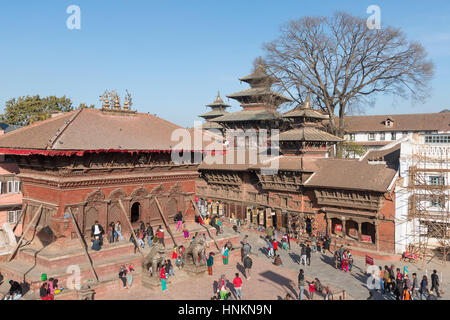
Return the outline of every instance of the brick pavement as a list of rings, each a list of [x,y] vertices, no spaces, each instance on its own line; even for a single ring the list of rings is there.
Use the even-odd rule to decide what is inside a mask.
[[[106,299],[155,300],[169,299],[170,300],[208,300],[214,296],[215,288],[217,281],[221,274],[225,274],[226,277],[231,283],[234,278],[234,273],[239,272],[243,280],[243,285],[242,290],[243,296],[243,300],[251,299],[258,300],[274,300],[284,298],[288,292],[294,297],[298,294],[297,279],[298,273],[284,267],[274,265],[267,260],[256,257],[253,257],[253,265],[250,279],[248,280],[242,276],[243,269],[239,255],[231,255],[228,266],[223,265],[221,258],[216,256],[213,272],[213,276],[205,275],[199,279],[192,279],[183,272],[177,271],[172,283],[168,285],[168,290],[163,293],[159,290],[152,290],[138,286],[130,289],[118,289],[114,292],[109,293]],[[316,295],[314,300],[322,300],[323,296]],[[308,299],[305,294],[304,299]]]
[[[352,272],[347,273],[334,269],[334,259],[331,254],[313,253],[310,266],[301,266],[305,271],[305,275],[313,278],[318,277],[322,283],[345,290],[351,296],[355,299],[367,299],[369,296],[369,291],[366,286],[368,277],[365,273],[365,260],[363,257],[353,256],[354,260],[354,264]],[[403,266],[407,266],[410,274],[416,272],[420,280],[424,274],[428,274],[429,286],[429,290],[431,286],[431,281],[430,277],[433,269],[437,269],[441,283],[441,288],[446,292],[441,296],[446,300],[450,299],[450,295],[448,289],[450,286],[450,263],[445,267],[443,263],[432,261],[425,266],[424,270],[420,270],[421,264],[408,263],[404,262],[384,260],[379,262],[375,260],[375,264],[379,263],[380,266],[393,265],[403,270]],[[286,251],[279,249],[278,251],[286,268],[298,271],[299,265],[296,261],[300,260],[300,246],[294,242],[291,242],[291,250]],[[241,233],[241,239],[243,239],[244,234],[248,234],[253,253],[259,257],[265,259],[265,251],[261,249],[266,247],[266,243],[259,234],[246,231]],[[375,299],[380,300],[390,300],[395,298],[393,296],[387,295],[375,294]]]

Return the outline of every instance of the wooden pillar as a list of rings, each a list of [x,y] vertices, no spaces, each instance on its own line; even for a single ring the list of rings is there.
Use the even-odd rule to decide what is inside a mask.
[[[361,222],[358,222],[358,241],[361,242],[361,233],[362,235],[361,230]]]
[[[376,250],[378,251],[380,250],[379,245],[379,223],[377,219],[374,223],[375,227],[375,238]]]
[[[327,236],[331,236],[332,232],[332,223],[331,218],[326,217],[328,218],[326,218],[327,224]]]
[[[342,217],[342,228],[343,238],[345,239],[347,238],[346,231],[346,221],[345,217]]]

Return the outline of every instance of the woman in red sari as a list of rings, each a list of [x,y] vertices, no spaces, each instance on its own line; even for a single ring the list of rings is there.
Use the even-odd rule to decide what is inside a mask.
[[[343,254],[342,264],[342,268],[343,272],[345,268],[345,272],[348,272],[349,264],[349,259],[346,249]]]

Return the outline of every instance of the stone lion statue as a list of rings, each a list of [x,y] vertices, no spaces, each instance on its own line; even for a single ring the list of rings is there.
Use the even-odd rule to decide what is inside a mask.
[[[205,264],[204,258],[204,254],[206,247],[206,243],[202,236],[197,236],[194,240],[185,251],[183,257],[184,261],[187,261],[188,256],[192,257],[193,264],[197,266]]]
[[[148,255],[144,257],[143,263],[142,264],[143,270],[149,270],[151,267],[151,274],[154,278],[159,276],[157,272],[156,272],[163,264],[165,260],[165,256],[166,254],[164,246],[160,243],[155,243],[152,247]]]

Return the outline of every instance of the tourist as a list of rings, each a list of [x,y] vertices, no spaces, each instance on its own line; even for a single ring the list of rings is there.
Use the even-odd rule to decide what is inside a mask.
[[[146,227],[142,228],[142,224],[141,227],[138,232],[139,232],[138,235],[138,244],[142,247],[140,248],[144,248],[145,246],[144,237],[145,239],[145,228]]]
[[[317,239],[313,234],[310,240],[311,241],[311,245],[312,253],[315,253],[317,250]]]
[[[40,288],[40,296],[41,300],[54,300],[54,298],[50,295],[48,290],[48,286],[47,282],[44,282]]]
[[[214,253],[212,252],[210,252],[208,257],[207,262],[208,273],[209,275],[213,275],[214,256]]]
[[[54,279],[52,283],[52,290],[53,290],[52,294],[56,295],[62,292],[64,288],[62,287],[60,288],[58,284],[58,279]]]
[[[177,211],[179,212],[175,215],[174,220],[176,223],[176,231],[181,231],[182,224],[183,220],[182,213],[181,211]]]
[[[441,298],[440,292],[439,289],[440,284],[439,283],[439,278],[437,272],[437,270],[433,270],[433,274],[431,276],[431,287],[430,291],[433,292],[433,290],[435,291],[437,298]]]
[[[95,224],[92,226],[91,231],[91,237],[96,238],[94,237],[98,236],[100,240],[100,245],[104,244],[103,243],[103,234],[105,233],[103,228],[99,223],[98,221],[95,221]]]
[[[348,272],[349,265],[348,267],[349,261],[347,253],[347,249],[346,251],[345,249],[342,255],[342,262],[341,266],[342,264],[341,270],[347,272]]]
[[[316,277],[314,282],[315,284],[315,290],[318,294],[322,294],[323,288],[321,283],[319,279],[317,278]]]
[[[169,276],[173,276],[175,275],[173,266],[170,259],[169,259],[166,261],[165,268],[167,276],[167,279]]]
[[[189,237],[189,230],[187,228],[186,223],[182,222],[184,223],[183,226],[183,231],[185,240],[187,240]]]
[[[116,239],[117,242],[120,237],[120,241],[124,241],[125,240],[122,234],[122,230],[121,223],[120,221],[117,221],[115,225]]]
[[[402,300],[411,300],[410,292],[408,288],[406,287],[404,287],[403,290],[402,296]]]
[[[126,272],[127,272],[126,276],[128,284],[128,288],[130,288],[132,287],[133,277],[133,272],[135,271],[132,265],[127,265],[126,268]]]
[[[219,228],[219,233],[223,233],[222,227],[222,223],[217,215],[215,219],[216,220],[216,224]]]
[[[395,280],[395,286],[394,293],[396,297],[396,300],[401,300],[401,298],[403,291],[403,281],[402,276],[400,272],[400,269],[397,268],[398,274],[397,272],[397,276]]]
[[[126,270],[125,266],[122,265],[120,268],[119,275],[119,279],[122,281],[123,285],[122,289],[128,289],[127,285]]]
[[[380,270],[379,272],[379,276],[380,290],[382,294],[385,294],[384,279],[384,274],[385,274],[382,267],[380,265],[379,270]]]
[[[273,241],[273,252],[275,256],[278,248],[278,243],[276,239],[276,237]]]
[[[267,237],[268,239],[269,237],[269,239],[273,237],[274,230],[272,226],[269,226],[266,231]]]
[[[134,236],[133,233],[131,233],[129,241],[133,243],[134,247],[134,254],[136,254],[138,247],[138,245]]]
[[[335,269],[338,269],[339,267],[339,263],[340,261],[339,252],[337,251],[334,252],[334,257]]]
[[[214,215],[211,219],[209,224],[216,229],[216,236],[218,236],[220,232],[220,227],[217,223],[217,220]]]
[[[338,251],[340,259],[341,262],[342,260],[343,254],[345,250],[343,246],[344,245],[341,245],[339,250]]]
[[[311,260],[311,248],[308,243],[305,249],[306,259],[308,266],[310,266]]]
[[[228,300],[230,297],[230,293],[226,288],[224,284],[220,289],[219,292],[220,300]]]
[[[167,288],[166,280],[166,276],[165,265],[162,265],[160,272],[160,279],[162,288],[162,292],[164,292]]]
[[[92,250],[97,251],[101,250],[101,243],[100,236],[98,235],[96,235],[92,241]]]
[[[417,278],[417,274],[415,273],[413,273],[412,276],[413,278],[411,290],[411,298],[412,300],[416,300],[417,297],[418,299],[418,292],[417,288],[418,288]]]
[[[116,238],[115,224],[116,223],[112,222],[109,224],[108,241],[110,243],[114,243],[114,242]]]
[[[314,293],[316,290],[315,285],[315,281],[312,281],[309,285],[309,298],[311,301],[314,297]]]
[[[228,246],[226,245],[225,245],[222,250],[222,254],[223,264],[226,265],[228,264],[229,252]]]
[[[301,253],[300,264],[305,265],[305,267],[307,263],[307,259],[306,248],[305,246],[302,242],[301,247]]]
[[[178,248],[177,258],[176,259],[175,263],[178,268],[178,269],[182,269],[184,266],[184,261],[183,257],[184,251],[184,246],[180,245]]]
[[[159,243],[163,245],[165,248],[164,237],[164,231],[161,226],[160,224],[157,231],[157,236]]]
[[[277,266],[283,266],[283,264],[280,256],[278,253],[275,258],[273,264]]]
[[[420,288],[419,291],[420,295],[420,299],[421,301],[424,295],[427,300],[428,298],[429,293],[428,288],[428,282],[427,277],[428,276],[424,275],[420,284]]]
[[[243,260],[244,269],[247,281],[248,280],[250,280],[250,273],[252,266],[252,260],[249,255],[246,255]]]
[[[22,297],[23,292],[21,286],[17,281],[11,280],[9,282],[10,286],[10,288],[8,292],[5,296],[3,300],[17,300]]]
[[[153,244],[153,240],[154,234],[152,226],[151,227],[150,223],[147,223],[146,226],[146,230],[147,242],[150,248]]]
[[[330,249],[331,242],[331,238],[329,236],[325,236],[324,245],[323,243],[324,248],[324,252],[325,254],[327,250],[330,253],[332,253]]]
[[[271,239],[269,239],[268,244],[268,258],[272,258],[274,257],[273,242],[272,243]]]
[[[348,264],[348,271],[350,272],[352,271],[353,263],[353,257],[350,250],[348,248],[347,252]]]
[[[236,296],[238,299],[242,299],[242,280],[239,276],[239,273],[235,273],[235,277],[233,281],[233,283],[235,291]]]
[[[299,293],[298,298],[299,300],[303,300],[303,295],[305,283],[304,270],[300,268],[298,278],[298,283]]]
[[[175,245],[174,244],[172,255],[172,259],[176,260],[178,256],[178,247]]]
[[[403,297],[406,295],[404,294],[405,288],[408,292],[408,297],[410,297],[406,300],[410,300],[411,284],[411,282],[409,278],[408,274],[405,274],[403,280]],[[405,300],[404,297],[403,300]]]

